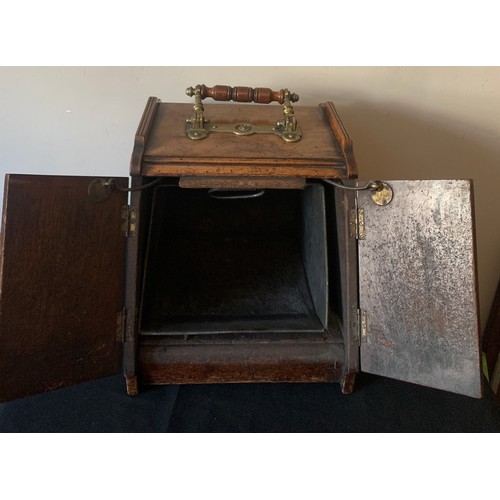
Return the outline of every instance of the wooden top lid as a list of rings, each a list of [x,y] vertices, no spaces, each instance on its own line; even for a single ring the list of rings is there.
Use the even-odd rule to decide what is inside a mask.
[[[200,140],[192,140],[186,136],[186,120],[192,116],[192,104],[161,103],[150,98],[136,136],[136,147],[132,158],[131,173],[152,176],[158,175],[175,176],[270,176],[331,177],[343,178],[356,177],[357,173],[351,142],[344,129],[332,104],[328,103],[317,106],[294,106],[295,116],[302,133],[301,141],[288,143],[276,134],[258,134],[239,136],[229,132],[214,132]],[[275,125],[283,116],[281,105],[229,104],[204,104],[204,115],[210,124],[226,124],[249,123],[253,125]]]

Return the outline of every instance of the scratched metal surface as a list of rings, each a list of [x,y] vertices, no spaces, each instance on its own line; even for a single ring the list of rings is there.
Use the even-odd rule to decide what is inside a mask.
[[[481,397],[481,383],[477,293],[471,183],[465,180],[426,181],[387,181],[394,188],[394,199],[388,206],[382,207],[373,203],[369,192],[360,192],[359,203],[365,209],[366,227],[366,239],[359,241],[359,262],[360,308],[367,310],[367,340],[361,347],[361,367],[363,371],[475,397]]]

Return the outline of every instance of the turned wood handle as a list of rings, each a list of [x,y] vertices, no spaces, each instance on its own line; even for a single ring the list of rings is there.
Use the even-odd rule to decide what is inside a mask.
[[[286,90],[273,91],[268,88],[253,88],[240,86],[232,87],[224,85],[216,85],[213,87],[207,87],[201,84],[200,89],[202,99],[209,97],[217,101],[253,102],[263,104],[268,104],[272,102],[277,102],[283,105],[285,98]],[[299,96],[294,93],[289,93],[290,101],[295,102],[299,101]],[[195,90],[192,86],[185,90],[187,95],[191,96],[195,95]]]

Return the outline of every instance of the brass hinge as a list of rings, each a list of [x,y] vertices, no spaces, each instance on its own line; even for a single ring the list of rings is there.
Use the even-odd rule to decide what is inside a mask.
[[[126,237],[135,235],[136,231],[137,220],[136,207],[134,206],[124,205],[122,208],[121,225],[122,231]]]
[[[358,308],[353,308],[352,315],[352,322],[356,337],[359,345],[367,341],[367,315],[366,311]]]
[[[365,213],[363,208],[352,208],[349,212],[349,227],[350,237],[362,240],[365,239],[366,234],[365,225]]]
[[[126,309],[124,307],[122,310],[117,313],[116,332],[116,341],[122,343],[124,343],[125,339],[125,333],[126,329],[127,317]]]

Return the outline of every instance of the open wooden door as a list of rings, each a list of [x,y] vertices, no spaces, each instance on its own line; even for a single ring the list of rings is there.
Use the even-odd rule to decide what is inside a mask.
[[[476,274],[471,182],[466,180],[444,181],[387,181],[394,191],[394,198],[388,206],[376,206],[367,190],[359,193],[359,208],[364,209],[366,238],[359,240],[359,297],[361,313],[366,315],[366,334],[361,342],[361,370],[367,372],[475,397],[481,397],[482,391],[478,321]]]
[[[121,207],[127,203],[126,192],[114,192],[108,200],[96,204],[87,197],[87,189],[93,178],[89,177],[22,175],[6,175],[2,230],[3,239],[0,298],[0,401],[6,401],[118,373],[121,368],[121,343],[116,337],[117,314],[123,307],[125,238],[121,230]],[[116,180],[126,187],[127,178]]]

